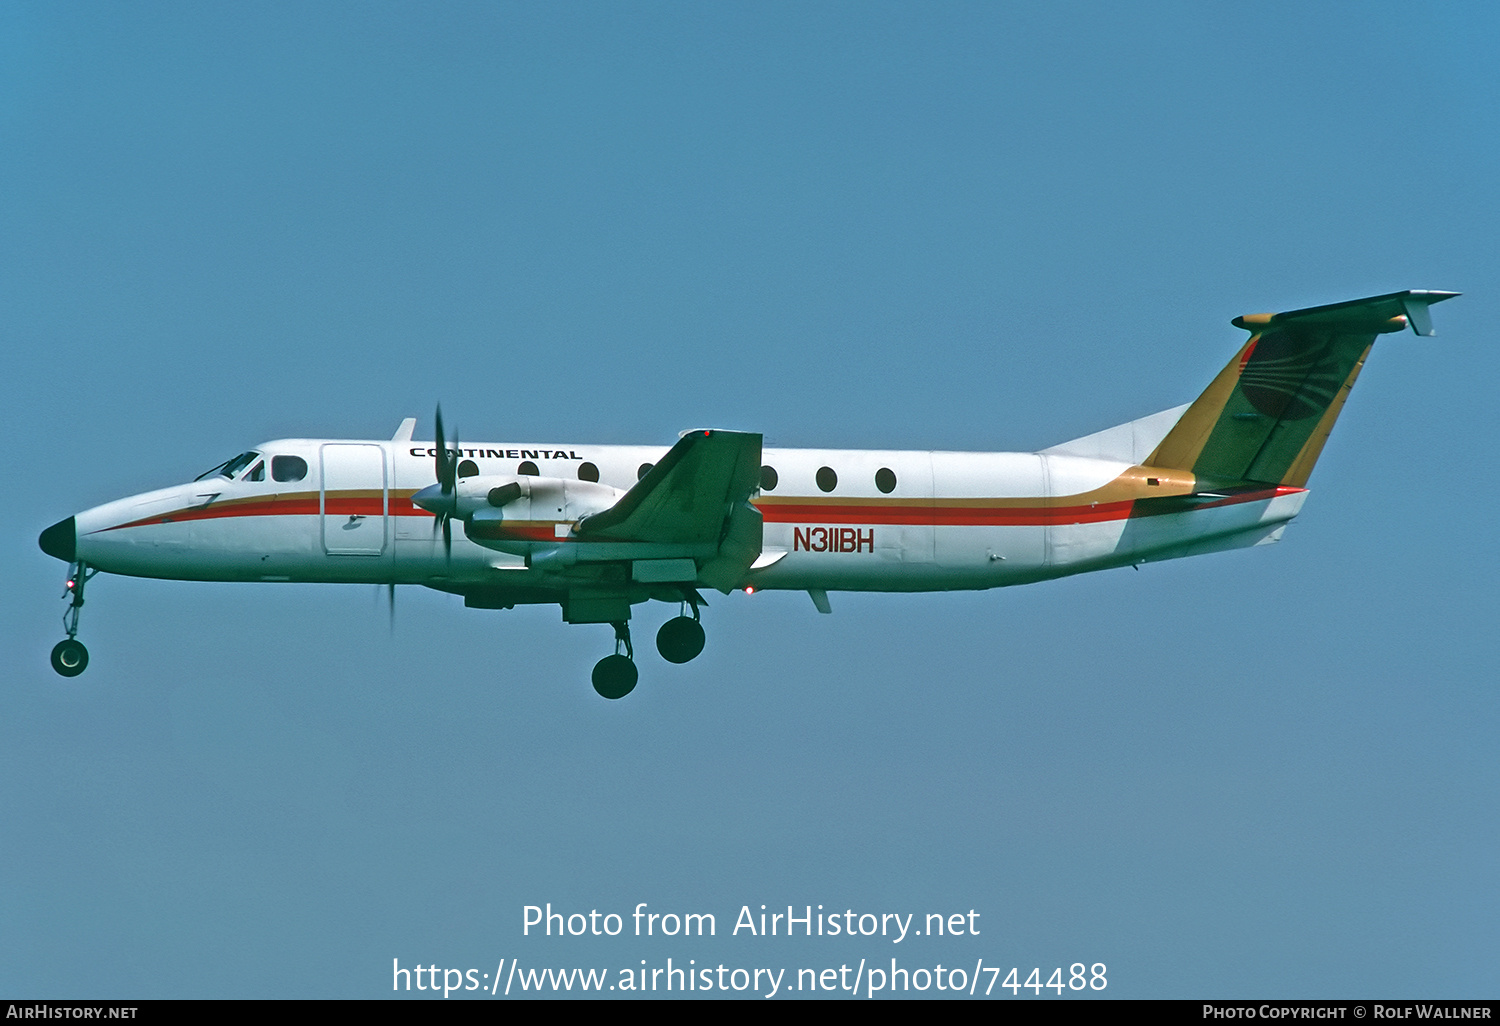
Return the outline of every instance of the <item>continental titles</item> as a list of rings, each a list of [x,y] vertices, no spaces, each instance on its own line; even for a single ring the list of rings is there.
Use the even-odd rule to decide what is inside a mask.
[[[451,456],[464,456],[478,458],[524,459],[547,459],[578,460],[583,459],[575,451],[558,449],[549,450],[474,448],[450,448],[445,451]],[[408,450],[413,457],[437,457],[437,447],[413,447]]]

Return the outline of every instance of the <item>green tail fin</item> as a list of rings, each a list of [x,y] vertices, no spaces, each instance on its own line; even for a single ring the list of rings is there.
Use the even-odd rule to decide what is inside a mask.
[[[1259,482],[1303,488],[1377,335],[1410,327],[1419,335],[1433,335],[1428,307],[1458,293],[1423,291],[1408,291],[1290,312],[1241,316],[1232,323],[1253,332],[1250,339],[1147,459],[1146,465],[1190,471],[1201,481],[1220,483]]]

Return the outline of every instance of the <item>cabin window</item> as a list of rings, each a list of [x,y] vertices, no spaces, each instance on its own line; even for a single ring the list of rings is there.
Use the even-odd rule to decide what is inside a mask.
[[[305,460],[300,457],[292,455],[279,455],[272,458],[271,465],[272,479],[278,482],[290,482],[301,481],[307,476],[308,466]]]
[[[598,482],[600,477],[598,467],[590,462],[585,462],[580,464],[577,470],[577,476],[579,480],[590,482]]]
[[[537,466],[534,462],[528,460],[520,463],[517,469],[518,476],[539,476],[539,470]]]
[[[264,481],[265,477],[265,466],[264,461],[258,461],[250,471],[245,476],[242,480],[257,482]]]
[[[478,475],[479,471],[477,464],[472,460],[466,459],[459,462],[456,472],[457,477],[461,479]]]
[[[654,464],[649,462],[640,464],[637,474],[638,480],[643,479],[653,468]]]
[[[893,471],[888,468],[880,468],[875,475],[875,483],[877,488],[883,493],[889,493],[893,491],[897,482],[896,476]]]
[[[817,471],[815,479],[818,487],[824,492],[832,492],[837,485],[837,474],[832,468],[824,466]]]
[[[760,477],[760,487],[762,491],[771,491],[775,489],[779,481],[779,476],[776,470],[769,465],[761,466]]]

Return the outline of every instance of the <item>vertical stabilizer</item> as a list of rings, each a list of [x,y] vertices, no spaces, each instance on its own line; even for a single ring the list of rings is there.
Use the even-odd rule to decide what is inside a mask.
[[[1202,482],[1258,482],[1303,488],[1377,335],[1411,327],[1419,335],[1433,335],[1428,307],[1459,293],[1414,290],[1277,314],[1257,314],[1235,318],[1232,323],[1253,335],[1144,462],[1148,465],[1190,471]]]

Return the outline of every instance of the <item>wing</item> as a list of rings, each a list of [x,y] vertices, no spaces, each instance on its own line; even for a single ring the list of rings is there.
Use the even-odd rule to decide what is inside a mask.
[[[612,507],[581,520],[576,530],[578,541],[651,542],[673,544],[718,544],[724,537],[730,513],[746,502],[758,485],[761,461],[762,438],[761,434],[715,430],[697,430],[684,434],[668,453]]]

